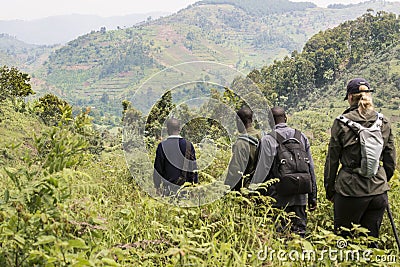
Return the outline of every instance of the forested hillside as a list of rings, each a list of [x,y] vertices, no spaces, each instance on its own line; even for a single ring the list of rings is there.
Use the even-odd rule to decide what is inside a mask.
[[[103,28],[73,40],[50,55],[42,67],[32,71],[26,70],[37,78],[34,88],[39,94],[50,91],[68,99],[73,105],[91,106],[97,123],[116,126],[121,109],[119,105],[126,95],[130,95],[151,75],[170,66],[184,62],[201,60],[221,63],[245,72],[270,64],[275,60],[279,60],[296,50],[301,51],[307,39],[319,31],[335,26],[339,23],[365,13],[367,9],[382,10],[400,11],[400,5],[396,3],[377,1],[373,1],[347,7],[324,9],[302,4],[294,10],[282,13],[289,2],[281,1],[275,7],[282,9],[256,15],[251,9],[259,2],[255,1],[244,2],[227,1],[223,3],[215,2],[210,3],[202,2],[184,9],[173,15],[130,28],[111,31]],[[194,74],[193,79],[200,79]]]
[[[353,21],[348,21],[334,28],[319,33],[310,38],[305,45],[301,53],[295,52],[281,60],[276,61],[272,64],[251,72],[249,76],[263,88],[264,93],[273,103],[286,106],[295,110],[300,110],[312,107],[318,108],[327,106],[334,107],[340,105],[341,97],[334,97],[344,95],[344,88],[347,81],[356,76],[364,77],[369,80],[377,92],[375,96],[375,103],[377,107],[383,107],[398,111],[400,104],[399,98],[400,86],[400,60],[399,56],[400,46],[400,18],[393,13],[379,12],[375,15],[367,13]]]
[[[0,61],[1,65],[16,66],[32,73],[36,72],[41,66],[44,62],[43,58],[47,58],[52,50],[52,46],[43,46],[28,44],[17,39],[7,34],[0,34]]]
[[[66,98],[48,94],[26,101],[33,93],[31,76],[15,68],[5,66],[0,69],[0,207],[0,266],[292,266],[397,266],[400,256],[389,220],[385,215],[379,239],[364,236],[366,229],[355,225],[353,230],[359,237],[344,239],[333,233],[333,205],[324,197],[323,172],[332,120],[347,106],[343,100],[346,81],[355,76],[366,76],[375,90],[376,106],[392,121],[396,149],[400,152],[399,125],[399,19],[397,15],[383,12],[369,13],[312,36],[301,50],[251,71],[248,75],[261,89],[270,105],[277,104],[288,107],[288,124],[303,131],[310,140],[318,187],[318,206],[316,211],[308,213],[307,233],[305,239],[290,233],[278,233],[274,226],[277,216],[291,216],[272,207],[273,199],[244,190],[229,193],[210,203],[189,208],[180,207],[187,197],[180,195],[162,199],[150,197],[139,184],[152,169],[152,163],[164,120],[173,111],[190,118],[204,113],[208,117],[191,120],[181,132],[194,144],[201,168],[199,172],[200,184],[193,188],[223,192],[227,189],[221,182],[231,156],[231,149],[234,139],[230,139],[222,121],[243,102],[229,87],[218,90],[199,85],[196,90],[211,97],[205,104],[179,105],[168,90],[153,107],[147,118],[126,99],[119,102],[118,95],[124,97],[122,86],[128,87],[167,65],[165,55],[176,55],[170,60],[194,59],[194,53],[183,54],[201,48],[204,32],[191,25],[178,35],[160,22],[141,27],[116,31],[100,31],[81,37],[53,53],[42,71],[51,86]],[[125,122],[124,132],[112,133],[100,129],[91,120],[99,112],[112,112],[114,107],[122,110],[112,123]],[[390,182],[389,200],[396,225],[400,227],[399,171],[400,157],[397,155],[397,169]],[[73,107],[69,99],[81,100],[82,105],[95,104],[96,99],[82,90],[93,90],[101,85],[105,90],[97,93],[106,109]],[[222,103],[215,117],[210,108],[214,102]],[[115,87],[115,107],[106,91]],[[231,81],[231,88],[246,82],[238,79]],[[195,78],[202,74],[183,68]],[[223,4],[231,12],[245,12]],[[178,45],[182,35],[188,47]],[[226,39],[229,48],[238,39]],[[149,89],[142,102],[152,98]],[[371,249],[371,242],[377,242],[379,249]],[[176,17],[164,18],[174,25]],[[193,15],[194,8],[180,13]],[[140,145],[145,146],[145,153],[136,149]],[[158,34],[164,34],[164,39],[155,39]],[[216,61],[225,54],[216,53]],[[194,90],[183,88],[189,94]]]

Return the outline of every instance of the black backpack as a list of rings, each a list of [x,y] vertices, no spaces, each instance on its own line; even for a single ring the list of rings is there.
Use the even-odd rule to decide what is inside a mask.
[[[310,164],[310,160],[303,144],[301,141],[301,132],[295,129],[295,134],[293,138],[286,139],[274,130],[270,135],[274,137],[278,143],[277,149],[277,153],[274,159],[274,162],[272,166],[272,176],[275,178],[280,178],[280,181],[276,185],[276,190],[279,195],[285,196],[299,194],[306,194],[312,192],[312,184],[309,166]]]

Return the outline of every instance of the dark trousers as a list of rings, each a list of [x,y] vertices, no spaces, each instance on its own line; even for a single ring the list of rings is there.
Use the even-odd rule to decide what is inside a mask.
[[[343,236],[347,236],[351,233],[340,231],[340,227],[345,227],[352,230],[352,223],[360,225],[369,230],[369,236],[378,237],[380,228],[385,210],[388,205],[388,197],[386,192],[380,195],[361,197],[346,197],[336,193],[334,199],[334,224],[336,232]]]
[[[295,205],[293,206],[288,206],[284,208],[281,208],[284,210],[288,213],[292,212],[295,213],[288,218],[290,219],[288,219],[281,217],[281,218],[278,223],[277,227],[277,231],[281,232],[289,230],[289,225],[290,227],[290,231],[299,235],[302,237],[305,237],[307,220],[306,207],[305,205]]]

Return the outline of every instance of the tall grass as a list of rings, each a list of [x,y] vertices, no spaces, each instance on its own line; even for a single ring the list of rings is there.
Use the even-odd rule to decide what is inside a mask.
[[[61,138],[55,138],[42,149],[44,140],[39,136],[32,141],[31,153],[27,154],[12,152],[21,148],[16,145],[3,148],[14,158],[4,158],[0,172],[0,265],[5,266],[364,266],[398,264],[400,257],[388,218],[384,218],[379,240],[361,236],[344,241],[333,233],[333,206],[325,197],[323,185],[323,169],[327,146],[326,142],[314,142],[312,149],[318,184],[318,209],[308,213],[307,233],[305,239],[290,233],[277,233],[275,226],[280,217],[291,216],[272,207],[272,199],[262,196],[250,196],[248,191],[229,193],[217,201],[200,207],[182,208],[157,201],[142,191],[136,184],[137,177],[132,177],[126,165],[123,150],[111,150],[95,158],[87,154],[81,157],[84,144],[80,138],[62,129],[44,128],[43,137],[50,133]],[[389,199],[396,224],[400,228],[399,174],[398,169],[390,183]],[[223,164],[215,164],[216,169],[208,168],[208,175],[220,175]],[[380,249],[368,249],[369,241],[377,241]],[[44,164],[50,155],[54,160],[54,164]],[[365,229],[354,226],[356,232],[363,233]],[[67,153],[56,153],[61,145]],[[400,142],[397,136],[396,145],[398,152]],[[218,155],[217,160],[224,161],[224,157]],[[337,247],[347,241],[347,247]],[[362,253],[368,253],[368,258],[362,257]],[[381,262],[384,256],[387,262]]]

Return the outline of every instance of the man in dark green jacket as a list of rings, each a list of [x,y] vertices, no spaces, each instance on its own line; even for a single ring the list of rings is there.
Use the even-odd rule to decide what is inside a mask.
[[[240,133],[235,143],[232,148],[232,157],[228,169],[227,178],[226,176],[225,184],[230,186],[231,190],[240,190],[241,187],[248,187],[257,164],[257,159],[256,150],[261,136],[260,131],[255,129],[253,126],[253,113],[251,109],[247,107],[242,107],[237,113],[236,122],[239,133]]]
[[[378,237],[383,215],[388,204],[387,192],[389,189],[388,182],[393,175],[395,168],[396,156],[394,144],[394,139],[389,121],[384,117],[381,129],[384,141],[383,150],[380,157],[381,164],[376,175],[370,178],[363,177],[355,170],[361,166],[361,146],[356,133],[347,125],[336,119],[331,129],[331,136],[325,165],[324,176],[324,181],[327,199],[334,202],[334,222],[336,231],[344,235],[348,235],[348,233],[341,232],[341,227],[352,228],[352,224],[357,224],[368,229],[371,236]],[[346,99],[351,106],[343,113],[343,116],[366,127],[370,127],[377,119],[377,112],[373,110],[372,97],[369,83],[365,79],[357,78],[350,81],[347,87]]]

